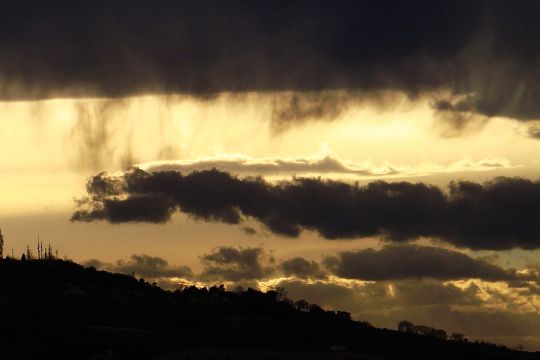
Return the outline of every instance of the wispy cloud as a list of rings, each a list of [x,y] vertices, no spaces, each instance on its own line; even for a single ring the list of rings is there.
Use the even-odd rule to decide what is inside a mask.
[[[366,162],[357,162],[339,158],[339,156],[328,154],[321,156],[284,158],[272,157],[256,158],[241,154],[220,154],[218,155],[193,159],[184,159],[148,162],[135,165],[137,167],[148,172],[175,171],[186,173],[198,170],[204,170],[217,169],[234,174],[243,175],[262,176],[268,178],[286,178],[292,175],[301,176],[323,176],[337,178],[379,178],[397,176],[422,176],[443,173],[474,171],[488,171],[496,169],[506,169],[518,167],[517,165],[512,165],[509,160],[502,158],[489,158],[477,160],[467,159],[461,159],[447,164],[421,163],[417,165],[389,164],[376,165]]]

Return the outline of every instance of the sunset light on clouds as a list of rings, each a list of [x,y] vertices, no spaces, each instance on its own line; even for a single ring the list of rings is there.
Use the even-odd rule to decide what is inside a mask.
[[[540,8],[536,2],[425,2],[385,6],[376,2],[266,2],[191,2],[186,8],[167,2],[134,6],[125,14],[122,1],[105,6],[107,13],[97,5],[35,6],[35,13],[48,20],[46,35],[15,4],[4,14],[0,32],[0,225],[6,241],[4,253],[22,254],[39,237],[60,250],[60,255],[95,268],[141,276],[171,290],[179,284],[242,286],[265,290],[283,286],[292,298],[302,298],[330,309],[350,311],[355,319],[390,328],[405,318],[497,343],[540,351],[540,244],[537,225],[540,214],[540,86],[538,33]],[[70,11],[80,17],[81,24],[68,20]],[[23,19],[29,25],[17,32]]]

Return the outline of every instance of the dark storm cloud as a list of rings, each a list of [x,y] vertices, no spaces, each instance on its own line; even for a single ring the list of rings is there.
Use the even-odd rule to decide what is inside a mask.
[[[208,254],[203,255],[201,259],[205,266],[204,271],[198,276],[203,280],[237,281],[262,279],[273,273],[275,268],[272,264],[274,261],[273,257],[267,254],[263,248],[241,248],[237,249],[232,247],[223,246]]]
[[[310,261],[300,257],[297,257],[283,261],[280,265],[281,269],[286,276],[294,276],[298,278],[305,279],[311,278],[316,279],[323,279],[327,278],[327,276],[318,263],[314,261]]]
[[[80,212],[73,213],[72,220],[77,221],[88,221],[91,219],[107,220],[113,223],[118,223],[134,221],[144,222],[161,223],[167,222],[175,209],[175,205],[169,201],[166,197],[161,196],[143,195],[142,196],[134,195],[123,200],[113,199],[104,199],[102,204],[95,203],[96,207],[90,213]]]
[[[349,106],[355,101],[354,97],[341,93],[334,94],[330,93],[319,93],[312,92],[300,94],[296,93],[283,94],[280,96],[275,96],[271,115],[273,128],[276,133],[285,130],[291,126],[297,124],[313,119],[322,119],[331,120],[335,119]]]
[[[166,260],[159,257],[147,256],[149,255],[132,255],[129,261],[118,261],[114,266],[115,271],[126,273],[134,273],[140,276],[144,276],[152,278],[159,277],[185,277],[189,278],[193,276],[191,269],[186,266],[171,267]]]
[[[454,113],[473,111],[487,115],[503,115],[527,120],[540,117],[540,72],[537,65],[540,46],[537,35],[540,31],[540,4],[536,1],[461,1],[457,0],[401,2],[389,1],[173,1],[154,1],[150,4],[141,0],[65,2],[20,1],[4,2],[0,19],[0,96],[5,99],[69,96],[94,96],[117,97],[135,94],[162,93],[186,93],[204,95],[221,92],[285,90],[308,91],[340,89],[365,91],[382,90],[402,90],[413,96],[425,91],[444,89],[455,95],[448,99],[438,99],[434,105],[437,109]],[[276,107],[274,114],[279,128],[288,123],[322,115],[335,118],[344,104],[338,99],[313,102],[294,98]]]
[[[442,280],[451,280],[477,278],[490,281],[509,280],[516,279],[514,272],[505,270],[497,266],[472,258],[465,254],[458,252],[436,247],[407,245],[409,246],[387,246],[380,250],[368,249],[357,251],[344,251],[339,253],[337,257],[327,257],[324,262],[334,274],[340,277],[373,281],[384,280],[393,280],[411,278],[432,278]]]
[[[184,278],[191,278],[193,275],[192,270],[186,266],[170,266],[167,261],[159,257],[156,257],[142,254],[140,255],[132,255],[129,260],[119,260],[114,263],[107,263],[94,259],[84,262],[83,265],[90,266],[100,269],[105,269],[111,271],[129,274],[133,273],[137,276],[151,279],[177,277]]]
[[[303,229],[314,230],[327,239],[341,239],[380,236],[390,241],[402,242],[420,237],[441,238],[458,246],[479,249],[508,249],[516,247],[531,249],[540,247],[537,219],[540,215],[540,183],[522,178],[496,178],[483,184],[464,181],[451,182],[446,192],[435,186],[419,183],[398,182],[390,183],[378,181],[362,186],[320,179],[296,178],[273,185],[260,178],[241,178],[216,170],[195,172],[185,175],[173,171],[149,173],[136,169],[115,178],[102,173],[90,178],[87,187],[88,196],[78,201],[78,210],[71,216],[74,221],[106,220],[113,223],[136,221],[161,223],[168,221],[176,209],[202,220],[238,224],[245,216],[260,221],[271,231],[284,236],[297,237]]]
[[[404,280],[391,282],[393,289],[393,293],[387,294],[398,298],[394,300],[402,306],[415,307],[419,306],[456,305],[470,305],[468,306],[480,305],[484,302],[479,296],[481,293],[481,289],[476,283],[472,282],[465,287],[461,288],[451,283],[443,283],[439,281],[430,279],[424,280]],[[389,283],[382,282],[371,284],[372,287],[376,287],[389,284]],[[376,299],[367,300],[375,303]]]

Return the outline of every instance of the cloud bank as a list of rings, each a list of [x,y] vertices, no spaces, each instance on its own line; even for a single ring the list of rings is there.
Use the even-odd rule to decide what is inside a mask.
[[[270,252],[261,247],[238,248],[222,246],[200,256],[203,267],[200,272],[193,274],[187,267],[170,265],[163,259],[147,255],[135,255],[128,259],[109,264],[94,260],[86,262],[87,266],[133,274],[171,289],[177,288],[178,284],[208,286],[221,282],[233,289],[240,285],[252,286],[264,289],[284,288],[289,297],[294,300],[305,299],[329,309],[350,311],[355,319],[367,320],[378,326],[396,328],[397,322],[405,319],[463,333],[470,337],[516,345],[524,342],[530,348],[538,348],[540,341],[538,337],[538,278],[530,277],[516,286],[515,280],[526,273],[522,270],[504,269],[470,257],[463,253],[435,247],[399,245],[385,247],[379,250],[367,249],[339,253],[320,263],[298,257],[281,260],[274,259]]]
[[[139,277],[155,279],[158,278],[193,278],[193,271],[188,266],[171,266],[165,259],[158,257],[144,254],[136,255],[135,254],[131,256],[129,260],[119,260],[114,263],[105,263],[97,259],[93,259],[83,262],[83,265],[116,272],[130,274],[134,274]]]
[[[533,293],[537,291],[538,273],[534,268],[527,268],[527,272],[519,272],[513,269],[505,269],[479,259],[475,259],[461,252],[436,247],[413,245],[390,245],[378,250],[369,248],[355,251],[345,251],[327,256],[320,262],[299,257],[276,260],[271,252],[262,247],[241,247],[221,246],[200,256],[200,263],[204,266],[200,272],[194,273],[188,266],[172,266],[163,258],[144,254],[133,255],[127,260],[119,260],[113,263],[105,263],[95,259],[85,261],[84,265],[151,279],[178,278],[204,282],[220,281],[236,283],[237,282],[269,279],[282,275],[289,278],[315,281],[319,280],[346,279],[366,281],[391,281],[431,279],[441,281],[476,279],[489,282],[505,281],[515,287],[525,287]]]
[[[460,247],[479,249],[509,249],[517,247],[527,249],[540,248],[537,220],[540,215],[540,183],[522,178],[496,178],[482,184],[465,181],[451,182],[446,190],[422,183],[374,181],[363,186],[321,179],[298,178],[273,184],[254,177],[241,178],[217,170],[197,171],[184,175],[174,171],[149,173],[136,169],[116,177],[101,173],[89,179],[87,186],[88,197],[78,200],[78,210],[72,214],[72,221],[106,220],[112,223],[137,222],[164,223],[178,210],[201,220],[239,224],[245,216],[263,223],[268,230],[283,236],[297,237],[303,229],[315,230],[326,239],[345,239],[378,236],[392,242],[403,242],[423,237],[442,239]]]
[[[201,280],[235,281],[262,279],[274,272],[275,268],[271,265],[274,261],[273,257],[267,254],[263,248],[241,248],[237,249],[232,247],[223,246],[216,249],[211,253],[203,255],[201,259],[205,266],[204,270],[199,276]],[[269,264],[264,264],[266,260]]]
[[[61,2],[46,4],[36,1],[6,2],[0,18],[0,98],[7,99],[65,97],[122,97],[137,94],[157,94],[184,93],[208,96],[221,92],[268,91],[313,91],[342,89],[367,93],[383,90],[403,91],[413,97],[423,92],[445,90],[450,96],[434,100],[434,108],[441,112],[460,114],[473,113],[527,120],[540,118],[540,75],[537,64],[540,47],[538,42],[540,5],[537,1],[419,1],[411,3],[388,1],[306,1],[284,2],[202,0],[196,3],[184,1],[155,1],[150,5],[142,0],[98,1],[89,3]],[[275,107],[277,123],[286,124],[322,114],[332,118],[344,104],[339,101],[298,101],[293,98],[287,105]]]
[[[332,273],[340,277],[372,281],[405,279],[410,278],[431,278],[441,280],[453,280],[478,278],[489,281],[497,281],[512,280],[517,278],[515,272],[506,270],[494,265],[470,257],[460,252],[435,247],[410,245],[402,246],[387,246],[380,250],[368,249],[357,251],[346,251],[339,253],[337,257],[330,256],[325,259],[325,263]]]
[[[301,257],[296,257],[283,261],[280,266],[285,276],[294,276],[298,278],[305,279],[327,279],[327,274],[317,262],[312,260],[312,261],[307,260]]]

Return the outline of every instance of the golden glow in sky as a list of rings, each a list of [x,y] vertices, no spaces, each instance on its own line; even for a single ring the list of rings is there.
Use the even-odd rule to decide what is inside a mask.
[[[68,210],[72,204],[72,198],[84,190],[81,185],[86,177],[98,171],[114,172],[135,164],[175,160],[196,162],[205,158],[247,157],[251,159],[320,159],[327,156],[384,174],[391,169],[402,169],[400,177],[480,170],[505,170],[504,174],[520,173],[526,168],[533,177],[537,172],[538,159],[534,156],[540,149],[538,142],[524,138],[524,129],[512,121],[496,118],[475,129],[464,129],[459,136],[447,137],[448,127],[430,107],[430,99],[426,97],[412,101],[398,94],[393,97],[398,105],[387,106],[367,101],[353,103],[331,118],[307,116],[297,125],[288,126],[286,130],[276,131],[275,104],[280,95],[252,93],[240,96],[224,94],[211,99],[149,96],[114,100],[92,99],[62,99],[28,102],[0,102],[0,142],[4,151],[0,158],[3,174],[0,180],[3,201],[0,207],[0,213],[41,212],[47,209]],[[341,175],[355,181],[357,176]],[[467,178],[475,178],[475,174],[467,174]],[[519,141],[520,146],[511,146]]]
[[[428,96],[412,99],[393,93],[391,103],[349,99],[346,106],[326,116],[294,106],[279,117],[285,97],[280,93],[248,93],[243,95],[224,94],[208,99],[185,96],[144,96],[113,100],[101,99],[66,99],[0,103],[0,166],[2,173],[0,180],[0,215],[8,249],[18,253],[34,242],[38,235],[66,255],[78,261],[96,259],[117,268],[129,262],[129,254],[148,254],[166,259],[169,263],[189,266],[196,273],[204,271],[200,256],[224,245],[243,248],[263,247],[278,262],[298,256],[320,263],[329,254],[368,248],[381,249],[386,243],[380,238],[329,241],[312,231],[304,231],[298,239],[285,238],[272,233],[256,222],[249,219],[239,226],[198,221],[184,214],[177,214],[165,225],[132,223],[113,225],[103,222],[85,223],[69,222],[75,199],[84,195],[87,178],[101,171],[118,174],[134,165],[150,171],[171,169],[187,173],[195,169],[219,168],[240,176],[259,175],[272,182],[296,175],[364,183],[373,180],[427,182],[443,187],[455,179],[482,181],[501,175],[535,178],[540,174],[540,142],[526,137],[526,126],[505,118],[481,119],[459,130],[431,107],[432,99]],[[398,311],[412,311],[407,301],[413,286],[407,282],[367,282],[332,276],[324,280],[298,280],[273,273],[257,282],[260,288],[281,284],[288,286],[291,296],[304,297],[327,307],[349,309],[356,318],[369,319],[379,326],[391,326]],[[444,292],[474,294],[462,304],[454,304],[456,310],[478,309],[473,301],[483,301],[482,311],[537,311],[538,297],[525,296],[504,284],[469,280],[441,284],[429,281],[416,284],[417,290],[432,287]],[[489,251],[464,251],[472,256],[492,258],[499,266],[521,268],[529,266],[536,253],[510,252],[498,258]],[[436,240],[424,238],[415,243],[457,249]],[[342,297],[318,294],[325,286],[349,295]],[[287,116],[297,116],[293,122],[287,122]],[[418,311],[418,322],[424,321]],[[503,308],[523,304],[518,308]]]

